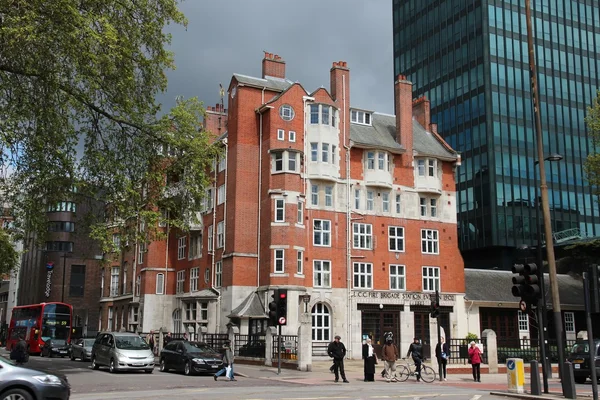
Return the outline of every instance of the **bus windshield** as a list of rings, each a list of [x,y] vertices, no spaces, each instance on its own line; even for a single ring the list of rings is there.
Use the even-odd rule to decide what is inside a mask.
[[[46,304],[43,310],[42,327],[42,332],[41,337],[44,342],[50,339],[55,339],[68,340],[70,335],[71,323],[71,314],[69,306],[58,304]]]

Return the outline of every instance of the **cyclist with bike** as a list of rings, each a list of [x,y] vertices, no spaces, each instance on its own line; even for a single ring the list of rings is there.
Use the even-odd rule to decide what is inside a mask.
[[[407,353],[407,357],[412,356],[412,358],[416,368],[416,376],[418,383],[421,379],[421,375],[422,353],[422,345],[419,339],[415,337],[413,342],[410,346]]]

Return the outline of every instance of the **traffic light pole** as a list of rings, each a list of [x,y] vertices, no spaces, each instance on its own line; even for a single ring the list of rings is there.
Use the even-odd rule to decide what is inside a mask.
[[[282,329],[280,323],[278,326],[278,341],[277,339],[278,346],[277,350],[278,358],[278,370],[277,374],[280,375],[281,371],[281,333]]]

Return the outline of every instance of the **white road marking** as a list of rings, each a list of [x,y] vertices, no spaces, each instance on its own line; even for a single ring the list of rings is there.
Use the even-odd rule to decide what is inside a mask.
[[[479,400],[482,396],[480,395],[475,395],[469,400]]]

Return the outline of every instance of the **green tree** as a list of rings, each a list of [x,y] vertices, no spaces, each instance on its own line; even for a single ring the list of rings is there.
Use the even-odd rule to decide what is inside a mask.
[[[0,276],[8,273],[18,266],[17,265],[19,259],[19,255],[14,246],[11,236],[8,232],[3,229],[0,229]]]
[[[2,192],[14,211],[18,229],[22,232],[32,232],[42,241],[46,231],[45,207],[74,197],[78,202],[87,199],[108,204],[115,219],[123,222],[144,219],[151,224],[160,218],[159,209],[165,210],[173,226],[185,229],[194,210],[198,209],[210,177],[206,175],[219,150],[213,138],[202,129],[203,107],[197,99],[178,99],[173,109],[164,111],[156,100],[157,94],[166,90],[167,82],[165,71],[174,68],[173,55],[166,49],[172,37],[164,31],[169,24],[187,25],[185,17],[178,9],[179,0],[5,0],[0,6],[0,143],[4,176]],[[96,238],[107,241],[111,228],[103,224],[104,214],[99,213],[88,220]],[[178,178],[177,193],[165,186],[165,177]],[[138,226],[124,222],[120,227]]]
[[[600,147],[600,92],[598,92],[598,96],[596,97],[592,106],[588,108],[588,114],[586,118],[586,122],[588,126],[588,131],[594,145],[594,151],[590,154],[588,156],[585,163],[585,170],[587,178],[596,196],[600,196],[600,153],[597,151]]]

